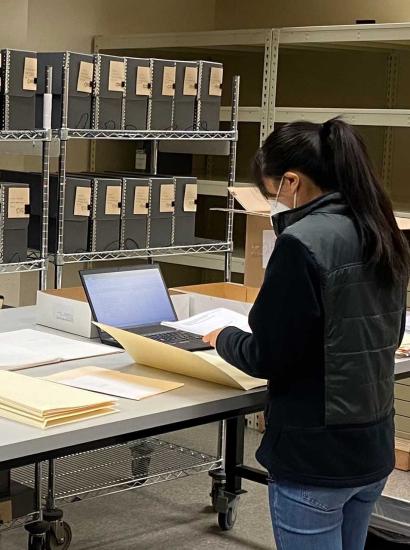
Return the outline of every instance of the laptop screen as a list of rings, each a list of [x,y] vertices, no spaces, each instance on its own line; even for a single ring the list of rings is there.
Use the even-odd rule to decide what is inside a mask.
[[[146,325],[158,324],[162,321],[175,321],[176,317],[164,282],[159,267],[123,270],[108,272],[83,272],[82,277],[96,320],[105,324],[120,328],[128,328]]]

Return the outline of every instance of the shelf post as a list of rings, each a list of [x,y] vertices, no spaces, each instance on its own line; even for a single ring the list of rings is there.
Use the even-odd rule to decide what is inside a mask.
[[[231,125],[231,129],[235,134],[235,138],[230,143],[229,168],[228,182],[227,205],[228,211],[226,215],[226,242],[230,243],[230,250],[225,253],[225,260],[224,279],[227,283],[231,280],[232,266],[233,229],[234,213],[233,215],[234,200],[233,196],[229,192],[229,188],[234,186],[236,175],[236,168],[238,120],[239,104],[239,94],[240,78],[237,74],[233,79],[232,98]]]
[[[43,263],[40,273],[40,289],[45,291],[47,287],[48,267],[48,245],[49,211],[49,184],[50,162],[51,132],[51,117],[52,95],[52,79],[53,73],[52,67],[47,65],[45,75],[45,92],[43,98],[43,125],[48,134],[42,144],[42,199],[41,246],[40,256]]]

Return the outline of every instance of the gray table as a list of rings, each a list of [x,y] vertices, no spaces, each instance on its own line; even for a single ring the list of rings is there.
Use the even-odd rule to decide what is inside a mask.
[[[182,388],[140,402],[119,399],[119,412],[99,418],[43,431],[35,428],[0,418],[0,469],[21,467],[33,463],[37,464],[36,475],[42,477],[37,466],[46,459],[50,466],[48,474],[49,489],[53,490],[55,460],[72,453],[91,452],[100,448],[116,449],[130,441],[162,434],[188,427],[223,420],[219,450],[223,457],[223,462],[217,456],[215,463],[219,467],[213,474],[212,502],[218,512],[219,523],[223,529],[230,529],[235,521],[235,513],[239,495],[242,491],[242,478],[266,484],[266,473],[243,465],[244,437],[244,415],[262,410],[264,403],[266,389],[261,388],[246,392],[164,372],[135,365],[128,354],[124,353],[28,369],[23,373],[33,376],[44,376],[85,365],[94,365],[144,375],[179,380],[185,384]],[[35,325],[35,306],[0,311],[0,331],[5,331],[29,328],[77,339],[81,338]],[[409,483],[409,473],[394,472],[386,489],[388,498],[406,500],[402,495],[403,490]],[[395,373],[397,378],[410,376],[410,358],[396,361]],[[51,515],[51,525],[55,536],[63,535],[61,517],[56,522]],[[48,501],[49,508],[54,506],[54,499],[52,494]]]
[[[128,354],[122,353],[61,363],[19,371],[31,376],[46,376],[54,373],[87,365],[99,366],[146,376],[176,380],[185,383],[182,388],[140,401],[120,399],[118,404],[119,412],[98,418],[49,429],[43,431],[37,428],[0,418],[0,468],[9,468],[67,454],[148,435],[163,433],[198,424],[202,424],[240,414],[246,414],[262,409],[266,390],[262,388],[246,392],[181,376],[136,365]],[[79,340],[85,339],[43,327],[35,324],[35,306],[0,310],[0,332],[30,328]]]

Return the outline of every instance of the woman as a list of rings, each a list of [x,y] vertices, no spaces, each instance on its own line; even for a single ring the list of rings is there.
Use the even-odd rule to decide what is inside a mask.
[[[272,520],[278,550],[363,550],[372,508],[394,466],[394,412],[393,407],[394,355],[403,335],[405,323],[405,296],[408,278],[408,250],[406,241],[396,224],[390,201],[377,178],[362,140],[352,127],[337,118],[320,125],[306,122],[290,123],[274,131],[255,156],[255,168],[258,184],[265,196],[275,199],[273,210],[277,212],[279,203],[288,207],[271,218],[278,239],[266,270],[264,282],[248,318],[252,334],[230,327],[215,331],[204,337],[226,361],[252,376],[268,379],[269,387],[266,412],[266,431],[256,457],[270,473],[269,495]]]

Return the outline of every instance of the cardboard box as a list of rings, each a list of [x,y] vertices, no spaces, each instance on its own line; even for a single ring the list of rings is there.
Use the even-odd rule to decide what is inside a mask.
[[[92,317],[90,308],[84,291],[82,287],[74,287],[55,290],[37,291],[37,324],[87,338],[98,338],[98,333],[96,328],[92,323]],[[189,317],[189,297],[176,293],[173,296],[171,292],[171,297],[178,319]]]
[[[251,308],[260,289],[234,283],[220,282],[222,283],[212,283],[179,287],[172,290],[182,293],[186,293],[190,295],[189,312],[190,316],[215,308],[222,307],[247,315]]]
[[[244,187],[233,187],[228,190],[242,209],[233,208],[234,214],[243,214],[247,215],[245,243],[245,263],[244,284],[255,287],[260,287],[263,281],[267,263],[273,250],[276,239],[275,233],[272,228],[270,210],[270,203],[260,192],[256,186]],[[397,224],[401,230],[410,230],[410,218],[400,217],[396,217]],[[214,209],[219,210],[227,211],[225,209]]]
[[[396,461],[395,468],[401,470],[406,471],[410,471],[410,441],[404,439],[396,438],[395,441],[395,455]]]

